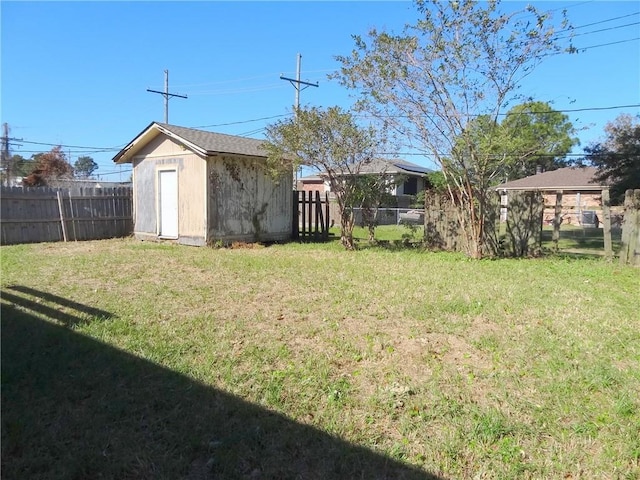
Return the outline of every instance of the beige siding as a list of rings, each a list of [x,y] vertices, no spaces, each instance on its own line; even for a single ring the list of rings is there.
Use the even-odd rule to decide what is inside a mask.
[[[263,166],[264,159],[226,156],[216,156],[209,159],[209,237],[210,241],[221,240],[265,241],[289,239],[291,232],[292,204],[292,175],[285,175],[277,183],[267,174]]]
[[[206,160],[177,142],[160,134],[147,143],[133,159],[134,179],[135,236],[144,239],[154,239],[158,237],[158,171],[176,169],[178,180],[178,243],[204,245],[209,241],[264,241],[285,240],[290,238],[292,217],[292,175],[286,175],[276,182],[267,173],[264,167],[264,159],[228,155],[212,156]]]
[[[178,225],[179,237],[184,239],[185,243],[204,244],[206,232],[206,161],[178,143],[159,134],[141,150],[133,162],[135,189],[135,233],[139,236],[153,236],[158,234],[158,204],[157,191],[158,171],[176,169],[178,174]]]
[[[144,157],[147,158],[159,157],[178,156],[182,156],[191,152],[187,147],[161,134],[159,134],[145,145],[136,155],[136,158]]]

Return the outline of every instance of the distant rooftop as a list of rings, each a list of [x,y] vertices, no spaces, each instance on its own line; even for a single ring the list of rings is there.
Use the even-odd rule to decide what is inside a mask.
[[[566,167],[533,175],[496,186],[496,190],[569,190],[598,191],[607,186],[604,182],[596,182],[595,177],[597,169],[593,167]]]
[[[402,159],[382,159],[376,158],[362,166],[359,173],[366,174],[377,174],[381,173],[394,174],[404,174],[423,175],[432,172],[433,170]],[[319,181],[323,179],[322,174],[315,174],[303,177],[299,180],[306,181]]]

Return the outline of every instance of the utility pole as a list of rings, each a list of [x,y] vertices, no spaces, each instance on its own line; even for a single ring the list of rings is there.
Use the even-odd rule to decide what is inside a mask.
[[[168,104],[169,98],[173,97],[177,97],[186,99],[188,97],[185,95],[181,95],[177,94],[169,93],[168,89],[169,79],[169,74],[168,70],[164,70],[165,77],[164,84],[164,91],[159,91],[147,89],[148,92],[157,93],[163,95],[164,99],[164,108],[165,114],[164,119],[164,123],[168,124]]]
[[[10,186],[12,170],[11,161],[9,153],[9,128],[7,123],[4,123],[3,126],[2,147],[0,152],[1,156],[1,163],[5,170],[5,182],[6,186]]]
[[[306,82],[301,80],[301,60],[302,56],[299,52],[297,55],[297,59],[296,78],[294,79],[285,77],[282,75],[280,75],[280,79],[288,81],[294,86],[296,92],[295,94],[294,115],[297,120],[300,104],[300,92],[310,86],[319,87],[318,82],[314,83]],[[296,168],[293,174],[293,185],[294,189],[297,189],[298,172]]]
[[[300,80],[301,72],[301,55],[299,52],[297,55],[297,65],[296,78],[294,79],[285,77],[282,75],[280,75],[280,79],[289,81],[294,87],[296,91],[295,98],[295,106],[294,104],[296,119],[298,112],[299,108],[300,96],[300,92],[309,86],[318,87],[318,82],[314,83],[306,82]],[[302,84],[304,87],[300,88]]]

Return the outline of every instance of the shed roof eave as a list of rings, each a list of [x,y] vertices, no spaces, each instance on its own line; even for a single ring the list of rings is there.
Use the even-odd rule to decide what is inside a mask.
[[[147,143],[157,135],[158,131],[153,128],[156,122],[152,122],[143,130],[130,142],[111,159],[117,164],[132,163],[135,154],[141,146]]]

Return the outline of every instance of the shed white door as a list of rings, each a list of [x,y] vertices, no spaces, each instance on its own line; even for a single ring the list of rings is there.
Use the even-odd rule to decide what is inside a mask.
[[[162,170],[158,172],[159,198],[160,223],[159,228],[160,237],[173,238],[178,238],[178,193],[177,170]]]

